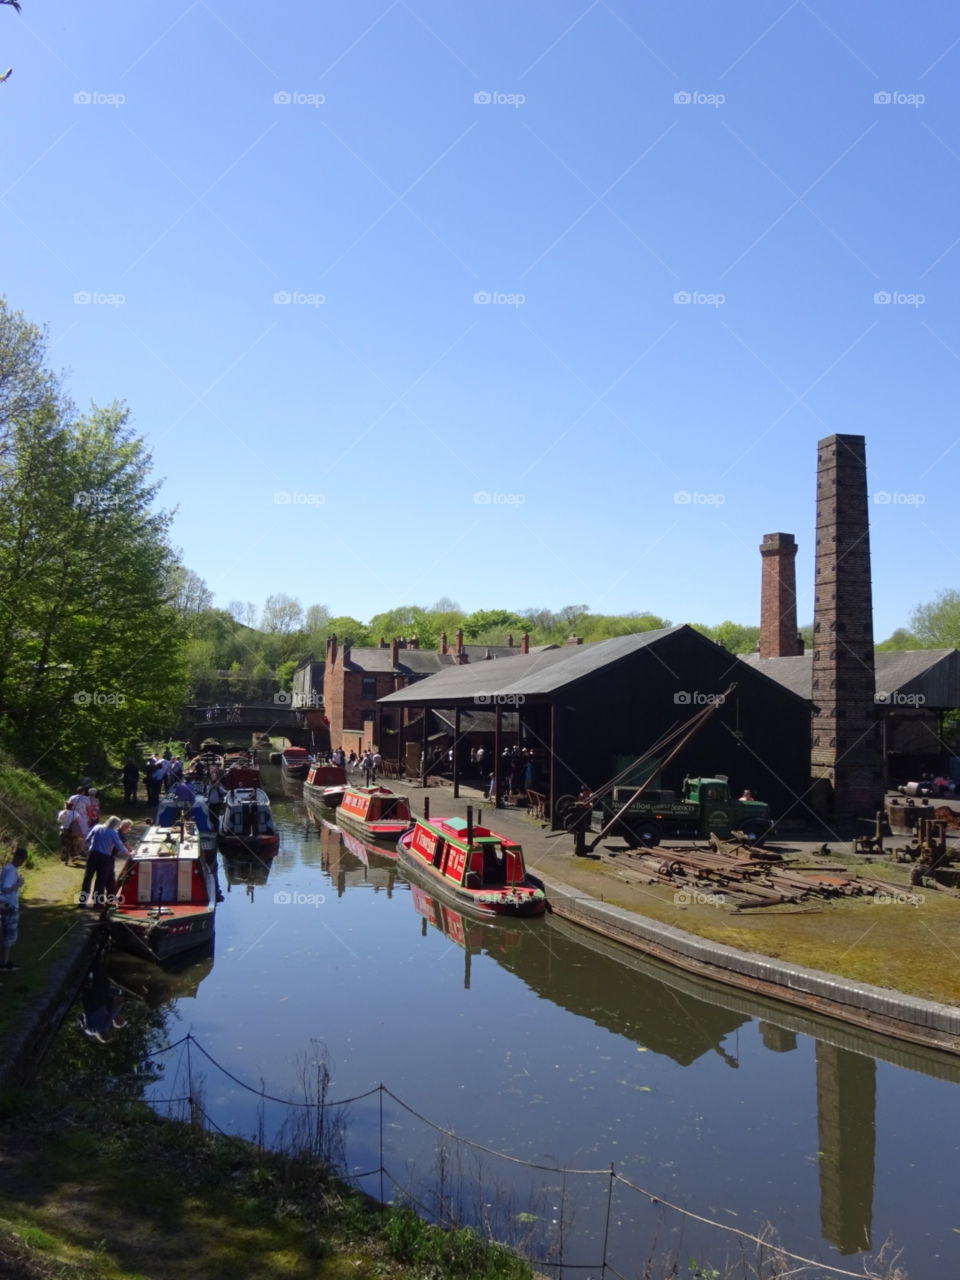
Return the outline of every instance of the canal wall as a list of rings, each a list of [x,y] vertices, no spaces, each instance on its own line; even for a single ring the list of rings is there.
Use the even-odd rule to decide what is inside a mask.
[[[542,873],[551,906],[557,916],[685,970],[788,1004],[851,1023],[862,1028],[960,1055],[960,1009],[756,954],[748,953],[700,937],[596,899]]]
[[[49,1048],[76,999],[86,975],[105,944],[107,937],[106,929],[93,913],[79,912],[47,968],[42,987],[25,1005],[17,1021],[0,1040],[0,1087],[9,1087],[28,1082],[37,1065]]]

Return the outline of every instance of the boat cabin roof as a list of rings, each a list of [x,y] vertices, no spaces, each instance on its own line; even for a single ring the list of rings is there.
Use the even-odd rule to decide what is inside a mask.
[[[458,817],[437,819],[421,819],[422,823],[445,837],[465,846],[467,842],[468,832],[468,825],[465,819]],[[488,828],[474,824],[472,836],[474,845],[486,843],[500,845],[506,848],[520,847],[516,841],[492,831]]]
[[[181,843],[179,824],[173,827],[151,827],[137,846],[132,856],[138,860],[156,859],[166,861],[172,858],[189,859],[200,859],[200,848],[195,825],[191,822],[186,822],[184,828],[184,838]]]
[[[292,746],[283,749],[282,753],[284,756],[304,759],[310,755],[305,748]]]

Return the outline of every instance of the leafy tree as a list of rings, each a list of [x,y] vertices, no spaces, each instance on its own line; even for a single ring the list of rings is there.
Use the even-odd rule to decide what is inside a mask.
[[[347,643],[357,647],[368,645],[372,643],[370,630],[364,624],[349,616],[338,616],[330,619],[329,626],[329,634],[336,635],[338,640],[338,645],[342,648],[343,644]]]
[[[473,641],[494,633],[518,632],[524,628],[523,619],[513,612],[502,610],[478,610],[464,618],[462,624],[465,635]]]
[[[875,646],[879,651],[898,651],[914,649],[923,647],[916,635],[904,628],[898,628],[884,641]]]
[[[170,597],[174,608],[181,617],[188,618],[199,614],[207,610],[212,606],[213,594],[199,575],[180,564],[172,564],[168,570]]]
[[[283,593],[278,593],[268,597],[265,604],[261,622],[261,629],[266,632],[287,636],[303,626],[303,609],[300,601]]]
[[[933,602],[917,606],[910,620],[911,628],[921,647],[932,648],[947,648],[960,647],[960,591],[947,589],[940,592]]]
[[[276,672],[276,677],[282,690],[291,691],[293,683],[293,676],[298,664],[296,658],[291,658],[278,665]]]
[[[227,611],[238,624],[252,629],[257,627],[258,613],[257,608],[253,602],[236,600],[228,602]]]

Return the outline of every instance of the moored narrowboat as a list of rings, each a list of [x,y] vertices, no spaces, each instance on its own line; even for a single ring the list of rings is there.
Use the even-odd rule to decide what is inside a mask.
[[[213,872],[201,850],[197,831],[192,823],[184,822],[173,828],[150,827],[128,861],[119,878],[115,904],[109,911],[110,934],[118,947],[158,962],[210,942],[213,938],[216,890]]]
[[[341,802],[346,785],[346,773],[344,768],[338,765],[315,763],[310,766],[302,788],[303,797],[305,801],[331,808],[337,807]]]
[[[518,917],[541,917],[547,908],[544,889],[527,874],[521,846],[511,839],[457,817],[437,819],[419,819],[412,831],[398,841],[398,852],[402,865],[422,876],[432,889],[460,908],[486,915],[504,915]]]
[[[236,787],[226,793],[223,811],[220,821],[219,842],[221,849],[238,849],[266,856],[275,854],[279,846],[279,836],[273,817],[267,792],[259,787]]]
[[[413,826],[408,797],[399,795],[383,787],[345,786],[340,804],[336,814],[337,825],[358,835],[372,843],[384,843],[392,849],[401,835]]]
[[[309,754],[305,748],[291,746],[284,749],[281,754],[281,765],[284,778],[295,780],[305,780],[311,762]]]

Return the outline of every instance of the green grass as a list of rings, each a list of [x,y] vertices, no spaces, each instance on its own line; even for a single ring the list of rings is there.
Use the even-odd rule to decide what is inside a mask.
[[[35,857],[45,858],[59,855],[59,840],[56,815],[63,807],[64,795],[31,771],[11,765],[8,761],[0,759],[0,846],[24,844]]]
[[[383,1209],[342,1186],[312,1162],[266,1152],[251,1144],[159,1118],[142,1105],[107,1100],[95,1106],[59,1095],[48,1085],[34,1096],[24,1095],[0,1123],[5,1158],[0,1164],[0,1274],[21,1280],[130,1280],[143,1275],[152,1280],[235,1280],[340,1280],[344,1277],[397,1280],[531,1280],[531,1267],[501,1248],[488,1245],[470,1230],[446,1231],[425,1224],[407,1209]]]

